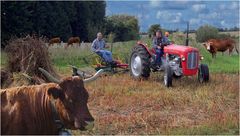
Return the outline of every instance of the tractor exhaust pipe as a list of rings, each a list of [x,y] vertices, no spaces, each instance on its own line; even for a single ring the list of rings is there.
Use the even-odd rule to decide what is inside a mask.
[[[186,37],[186,41],[185,45],[188,46],[189,42],[188,33],[189,35],[189,22],[187,22],[187,28]]]

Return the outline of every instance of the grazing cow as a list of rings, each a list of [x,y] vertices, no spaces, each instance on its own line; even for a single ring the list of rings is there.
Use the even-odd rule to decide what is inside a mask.
[[[219,51],[223,53],[224,52],[227,50],[229,50],[229,55],[231,54],[234,47],[235,45],[236,52],[239,53],[234,40],[229,38],[225,39],[212,39],[208,40],[205,44],[204,42],[203,44],[208,51],[212,54],[212,57],[216,57],[217,50],[218,51]]]
[[[49,46],[53,46],[54,44],[55,43],[60,44],[61,43],[61,39],[58,37],[50,39],[49,44]]]
[[[14,134],[18,135],[29,134],[58,134],[64,132],[62,128],[73,129],[78,129],[83,130],[92,129],[94,120],[88,109],[87,103],[88,99],[88,93],[84,87],[84,83],[91,81],[96,79],[102,71],[96,73],[93,77],[83,80],[78,77],[69,77],[62,80],[61,81],[53,77],[43,69],[39,69],[47,78],[56,83],[49,83],[40,85],[26,86],[11,88],[0,91],[1,95],[1,134]]]
[[[70,47],[68,46],[75,44],[73,43],[78,43],[80,47],[80,38],[78,37],[70,37],[68,40],[67,47],[65,48]]]

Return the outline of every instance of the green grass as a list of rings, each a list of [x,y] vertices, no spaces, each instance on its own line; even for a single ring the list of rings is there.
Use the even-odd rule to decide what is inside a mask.
[[[234,52],[234,54],[230,56],[229,54],[228,56],[228,51],[224,53],[224,55],[221,54],[223,53],[218,52],[216,58],[212,58],[212,56],[200,43],[196,43],[195,46],[196,47],[200,50],[201,55],[205,56],[204,57],[204,60],[202,62],[203,64],[207,64],[209,67],[210,72],[217,73],[238,73],[239,71],[239,55]]]
[[[183,128],[185,127],[180,128],[170,129],[169,132],[170,134],[174,135],[178,134],[176,135],[220,135],[218,134],[225,135],[238,135],[239,133],[239,124],[238,124],[232,120],[230,119],[228,119],[226,123],[217,122],[204,124],[198,126],[187,128]]]
[[[1,68],[5,66],[6,66],[7,58],[6,53],[2,51],[1,52],[1,56],[0,54],[1,58],[0,60],[1,62]]]
[[[68,69],[69,69],[68,65],[74,65],[81,68],[88,67],[93,67],[94,64],[96,64],[96,58],[100,58],[95,54],[93,54],[90,50],[90,44],[87,46],[79,48],[68,48],[68,49],[52,47],[49,50],[52,61],[55,67],[60,71],[64,71]],[[197,43],[195,39],[190,37],[190,40],[189,45],[190,45],[199,49],[202,56],[203,54],[204,58],[205,59],[201,62],[208,65],[211,73],[238,73],[239,71],[239,55],[238,55],[234,52],[233,56],[229,56],[227,51],[222,57],[222,53],[218,53],[216,58],[212,58],[211,54],[200,44],[202,43]],[[124,62],[128,63],[131,51],[131,48],[135,45],[137,41],[130,41],[126,42],[117,42],[113,44],[113,57],[117,59],[119,58]],[[175,38],[171,37],[171,38],[175,43],[180,45],[185,43],[185,39],[176,37]],[[6,62],[6,55],[2,50],[1,55],[1,67],[5,66]],[[150,38],[145,38],[141,40],[143,41],[143,42],[148,44],[150,48],[152,43]]]

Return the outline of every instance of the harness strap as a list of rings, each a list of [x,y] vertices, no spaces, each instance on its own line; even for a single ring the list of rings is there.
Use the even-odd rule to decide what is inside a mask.
[[[56,101],[52,99],[50,101],[51,108],[53,115],[54,121],[57,127],[58,131],[59,132],[64,129],[64,125],[60,119],[59,115],[56,109]]]

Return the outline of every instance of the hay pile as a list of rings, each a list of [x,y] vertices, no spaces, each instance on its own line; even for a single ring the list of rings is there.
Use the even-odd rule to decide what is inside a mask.
[[[11,73],[14,73],[14,75],[18,75],[17,78],[20,82],[21,76],[19,74],[24,76],[23,77],[29,79],[29,83],[25,84],[27,85],[32,84],[39,84],[42,82],[46,81],[46,79],[44,76],[38,69],[40,67],[46,70],[53,75],[57,77],[59,77],[58,76],[54,70],[51,63],[50,58],[47,47],[46,46],[43,39],[35,37],[27,36],[28,37],[21,38],[11,39],[5,49],[8,58],[7,63],[6,69]],[[19,85],[23,85],[22,83]]]
[[[1,88],[5,88],[11,85],[13,81],[13,77],[12,73],[9,72],[9,71],[1,69]]]

